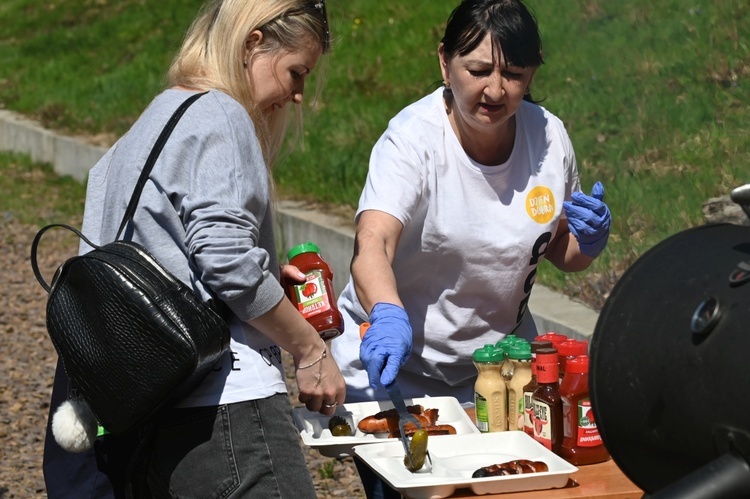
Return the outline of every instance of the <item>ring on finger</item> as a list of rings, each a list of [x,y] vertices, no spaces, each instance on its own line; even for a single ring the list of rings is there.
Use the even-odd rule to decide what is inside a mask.
[[[329,404],[323,403],[324,407],[329,408],[333,408],[337,407],[338,403],[339,402],[334,402],[333,404]]]

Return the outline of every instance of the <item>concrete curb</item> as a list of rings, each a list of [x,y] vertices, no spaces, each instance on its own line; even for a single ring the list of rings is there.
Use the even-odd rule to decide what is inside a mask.
[[[80,181],[85,180],[89,169],[103,156],[107,149],[86,144],[82,141],[73,137],[58,135],[43,128],[38,123],[18,114],[5,110],[0,110],[0,150],[29,154],[33,161],[51,164],[59,175],[68,175]]]
[[[30,155],[32,160],[51,164],[57,173],[70,176],[80,181],[84,181],[90,168],[100,159],[107,149],[90,145],[77,138],[58,135],[45,129],[35,122],[10,111],[0,109],[0,150],[11,151]],[[288,248],[298,243],[310,240],[319,246],[324,257],[334,270],[334,285],[337,290],[342,290],[349,278],[349,265],[352,253],[354,233],[351,222],[313,210],[304,202],[280,201],[277,206],[277,240],[280,248]],[[591,339],[599,315],[594,310],[574,301],[562,294],[537,284],[531,295],[529,306],[539,332],[555,331],[578,339]]]

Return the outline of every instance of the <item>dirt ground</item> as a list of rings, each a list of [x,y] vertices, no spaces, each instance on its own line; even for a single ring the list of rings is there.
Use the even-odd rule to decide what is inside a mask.
[[[0,494],[0,499],[42,498],[46,495],[41,466],[46,420],[49,409],[49,399],[57,356],[46,332],[45,319],[46,293],[35,278],[30,265],[30,247],[37,228],[19,223],[7,214],[0,214],[0,253],[3,257],[6,284],[0,294],[0,351],[4,353],[0,359]],[[364,498],[362,486],[351,458],[337,460],[321,456],[318,452],[299,443],[305,452],[309,469],[320,498]],[[53,231],[45,234],[39,255],[44,275],[49,280],[56,266],[68,256],[75,254],[78,242],[63,231]],[[292,403],[299,406],[294,392],[290,391]]]

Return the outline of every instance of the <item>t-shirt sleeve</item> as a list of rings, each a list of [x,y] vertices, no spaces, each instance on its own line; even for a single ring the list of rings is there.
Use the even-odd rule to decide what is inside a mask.
[[[572,143],[563,123],[557,119],[559,140],[561,141],[564,155],[563,161],[565,180],[565,200],[571,200],[573,192],[581,191],[580,181],[577,166],[577,162],[575,152]],[[565,211],[563,209],[561,213],[561,218],[567,218]]]
[[[577,162],[575,152],[571,141],[566,131],[563,129],[562,131],[566,154],[565,155],[565,167],[566,189],[566,199],[570,199],[573,192],[581,191],[580,181],[577,166]]]
[[[373,148],[371,155],[366,183],[361,195],[357,215],[366,210],[378,210],[392,215],[404,225],[408,224],[422,195],[425,171],[425,162],[430,160],[427,152],[421,152],[404,134],[386,131]]]

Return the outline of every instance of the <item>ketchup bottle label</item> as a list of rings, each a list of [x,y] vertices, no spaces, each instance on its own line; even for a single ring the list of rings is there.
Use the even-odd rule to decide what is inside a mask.
[[[534,428],[534,439],[541,443],[547,448],[551,450],[552,448],[552,438],[553,432],[551,421],[552,412],[550,406],[535,399],[533,403],[534,411],[534,418],[533,422]]]
[[[603,444],[602,440],[595,422],[594,416],[590,401],[587,397],[579,401],[578,408],[578,422],[577,445],[583,447],[595,447]]]
[[[294,285],[294,292],[296,296],[299,310],[306,319],[313,316],[331,309],[331,305],[328,298],[326,290],[325,282],[322,271],[318,270],[314,270],[306,275],[306,282],[302,284]]]

